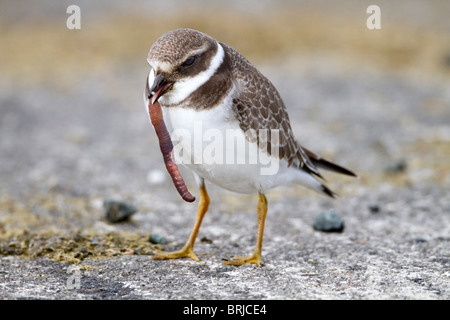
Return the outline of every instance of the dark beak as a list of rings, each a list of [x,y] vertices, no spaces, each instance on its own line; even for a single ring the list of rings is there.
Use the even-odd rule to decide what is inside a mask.
[[[151,104],[155,104],[162,95],[163,95],[168,91],[169,91],[173,84],[173,83],[169,82],[168,83],[160,73],[159,75],[157,75],[151,87],[148,92],[148,97],[151,101]]]

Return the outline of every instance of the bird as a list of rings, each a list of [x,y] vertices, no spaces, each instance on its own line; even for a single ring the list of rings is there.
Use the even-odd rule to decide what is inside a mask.
[[[196,261],[201,261],[193,250],[202,221],[209,208],[210,200],[206,187],[206,181],[229,191],[246,194],[258,194],[257,213],[257,235],[253,254],[222,259],[226,265],[238,266],[246,264],[253,264],[263,267],[262,251],[265,222],[268,209],[267,191],[278,186],[299,184],[333,198],[337,195],[324,184],[324,179],[319,169],[329,170],[345,175],[356,177],[355,173],[322,157],[300,145],[294,135],[286,108],[280,94],[270,80],[237,51],[230,46],[201,31],[184,28],[169,31],[160,36],[151,46],[147,59],[150,68],[144,91],[144,102],[153,125],[160,140],[160,145],[166,166],[180,195],[188,202],[195,201],[195,197],[189,193],[175,162],[180,162],[193,173],[199,192],[196,220],[188,239],[182,248],[172,252],[157,250],[152,254],[153,259],[170,259],[189,258]]]

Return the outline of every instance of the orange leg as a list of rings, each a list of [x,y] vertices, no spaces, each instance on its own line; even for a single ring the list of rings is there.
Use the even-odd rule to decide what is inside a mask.
[[[207,211],[209,206],[210,200],[204,183],[202,183],[200,187],[200,197],[199,204],[197,210],[197,216],[195,224],[189,238],[184,247],[177,251],[171,252],[159,251],[155,251],[152,258],[158,260],[165,259],[169,259],[190,258],[196,261],[201,261],[196,255],[193,250],[196,238],[198,234],[203,218]]]
[[[230,265],[238,266],[242,265],[246,263],[252,263],[262,267],[264,264],[262,260],[262,248],[264,228],[268,205],[267,200],[264,194],[259,193],[259,199],[257,208],[258,224],[258,230],[256,247],[254,251],[253,255],[249,256],[241,257],[243,256],[237,256],[230,259],[224,262],[225,264]]]

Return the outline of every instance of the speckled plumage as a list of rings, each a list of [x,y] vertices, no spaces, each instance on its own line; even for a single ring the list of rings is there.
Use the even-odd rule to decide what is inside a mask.
[[[272,83],[263,75],[247,60],[243,57],[235,50],[227,45],[222,43],[222,45],[230,58],[232,74],[238,89],[233,96],[233,108],[237,119],[239,120],[241,129],[246,133],[250,128],[257,132],[261,129],[279,129],[279,157],[286,160],[288,164],[299,168],[305,166],[312,172],[318,174],[318,172],[313,164],[296,140],[290,125],[289,117],[284,103],[279,93]],[[267,150],[269,153],[271,148],[270,139],[270,131],[268,131],[267,144]]]
[[[178,30],[173,30],[166,33],[155,41],[151,47],[148,56],[148,61],[156,60],[166,62],[175,65],[183,60],[187,52],[186,48],[189,48],[189,51],[196,48],[201,48],[205,43],[205,34],[198,32],[193,32],[189,29],[176,29]]]

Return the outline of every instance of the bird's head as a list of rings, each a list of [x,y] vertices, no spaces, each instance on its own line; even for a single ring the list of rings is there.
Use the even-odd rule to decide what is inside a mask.
[[[198,31],[190,29],[178,29],[166,33],[157,39],[150,49],[147,60],[151,68],[147,81],[145,95],[153,104],[159,100],[162,106],[168,106],[179,103],[185,99],[209,79],[221,64],[224,58],[224,50],[216,40],[208,35]]]

